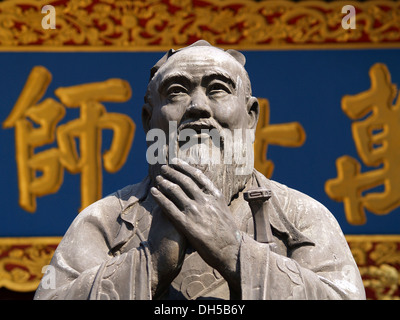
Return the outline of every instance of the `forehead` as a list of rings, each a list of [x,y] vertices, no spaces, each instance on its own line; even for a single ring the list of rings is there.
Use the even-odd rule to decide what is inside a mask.
[[[209,75],[213,73],[225,74],[236,80],[238,76],[242,78],[245,73],[243,66],[229,54],[219,49],[211,47],[194,47],[192,48],[187,48],[171,56],[163,66],[157,72],[155,77],[158,83],[159,82],[169,75],[179,73],[191,75],[193,77],[201,77],[205,75]]]

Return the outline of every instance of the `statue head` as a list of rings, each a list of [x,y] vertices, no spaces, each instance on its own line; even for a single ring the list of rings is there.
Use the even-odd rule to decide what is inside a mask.
[[[164,129],[165,121],[175,120],[179,123],[191,118],[195,119],[199,117],[212,117],[223,126],[230,129],[241,128],[255,129],[258,118],[258,102],[256,98],[251,96],[251,84],[247,72],[244,67],[246,61],[243,54],[235,50],[223,50],[213,46],[204,40],[200,40],[190,46],[177,50],[170,49],[152,68],[150,74],[150,79],[145,97],[145,103],[142,115],[143,124],[145,131],[154,128]]]
[[[253,168],[253,155],[252,144],[259,113],[259,107],[257,99],[251,95],[251,84],[245,66],[245,56],[236,50],[224,50],[211,46],[207,41],[198,41],[192,45],[178,50],[170,50],[152,68],[142,113],[143,126],[146,132],[156,128],[163,131],[168,138],[171,121],[176,123],[178,135],[183,129],[193,129],[200,141],[179,154],[191,157],[198,155],[204,156],[204,150],[209,150],[217,148],[220,153],[227,148],[226,134],[231,133],[230,147],[232,154],[232,159],[220,158],[220,164],[206,165],[194,162],[213,181],[219,185],[227,184],[226,179],[238,181],[243,180],[241,187],[247,179],[251,171],[238,176],[236,171],[238,164],[234,159],[237,153],[246,153],[246,166]],[[215,130],[221,135],[221,143],[216,143],[215,139],[207,139],[201,133],[202,129]],[[171,148],[171,141],[167,140],[167,145]],[[244,152],[242,147],[250,143]],[[234,137],[234,131],[241,133]],[[223,177],[225,181],[215,182]],[[242,143],[237,143],[239,135]],[[232,190],[226,193],[228,198],[230,194]],[[232,173],[226,175],[227,170]],[[249,140],[247,134],[251,135]]]

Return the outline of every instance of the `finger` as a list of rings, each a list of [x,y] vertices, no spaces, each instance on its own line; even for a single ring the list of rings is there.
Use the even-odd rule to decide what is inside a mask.
[[[200,170],[194,167],[189,165],[189,164],[182,160],[175,157],[173,163],[171,163],[171,166],[181,172],[190,177],[194,181],[195,181],[200,188],[216,196],[220,193],[218,189],[217,189],[209,178]]]
[[[195,181],[192,180],[192,178],[169,166],[163,165],[161,168],[161,173],[163,177],[176,184],[180,186],[183,191],[192,199],[196,199],[196,196],[200,195],[202,193],[201,190]]]
[[[182,229],[184,225],[184,223],[185,215],[176,207],[174,203],[170,200],[158,190],[154,187],[153,186],[150,190],[150,191],[153,197],[163,212],[172,222],[178,229]]]
[[[178,184],[176,184],[161,176],[157,176],[156,179],[157,186],[159,191],[176,205],[180,210],[184,210],[184,208],[188,206],[190,199]]]

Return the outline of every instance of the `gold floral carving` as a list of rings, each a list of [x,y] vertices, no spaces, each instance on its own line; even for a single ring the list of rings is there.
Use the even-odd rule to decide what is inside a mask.
[[[348,242],[361,274],[368,299],[385,300],[400,300],[400,235],[390,235],[386,236],[380,235],[365,235],[359,236],[353,235],[351,236],[346,236]]]
[[[162,50],[187,45],[199,39],[204,39],[215,45],[244,49],[263,49],[308,47],[367,46],[375,45],[384,46],[394,46],[400,44],[400,2],[392,1],[334,1],[330,2],[318,1],[302,1],[298,2],[269,0],[259,1],[237,0],[85,0],[78,1],[68,0],[61,1],[12,0],[0,2],[0,49],[5,50],[45,49],[74,50]],[[41,7],[52,3],[56,12],[56,29],[43,29]],[[343,18],[342,7],[350,4],[356,8],[356,29],[344,29],[341,23]]]
[[[400,235],[347,235],[346,238],[360,271],[366,291],[368,299],[376,299],[381,300],[385,299],[400,300]],[[5,287],[11,290],[19,292],[35,291],[43,274],[41,269],[45,266],[48,265],[55,250],[62,237],[33,237],[31,238],[0,238],[0,287]]]
[[[0,238],[0,288],[5,287],[13,291],[24,292],[35,291],[43,275],[42,270],[43,266],[48,265],[61,238],[57,237],[43,237],[39,238]]]

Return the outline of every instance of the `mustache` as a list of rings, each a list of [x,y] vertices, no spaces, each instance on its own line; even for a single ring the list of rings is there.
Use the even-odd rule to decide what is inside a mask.
[[[177,134],[179,138],[185,129],[189,130],[193,130],[192,133],[187,132],[183,135],[187,138],[191,136],[193,131],[198,134],[204,133],[209,135],[213,143],[216,143],[218,140],[218,146],[222,152],[224,150],[225,144],[225,136],[223,127],[213,118],[202,118],[198,119],[188,119],[182,122],[177,129]],[[180,140],[178,143],[179,148],[186,143]]]
[[[188,119],[182,122],[177,129],[178,133],[179,134],[182,130],[187,129],[192,129],[197,133],[201,133],[201,129],[206,130],[212,131],[210,130],[215,129],[217,130],[219,134],[221,134],[223,130],[222,126],[214,119],[212,118],[201,118],[199,119]]]

